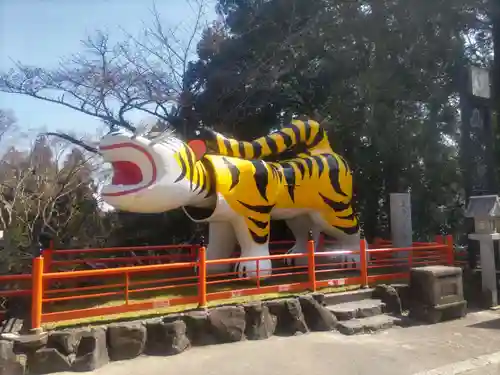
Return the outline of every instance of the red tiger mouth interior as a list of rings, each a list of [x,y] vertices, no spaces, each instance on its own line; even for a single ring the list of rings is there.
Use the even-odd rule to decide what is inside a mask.
[[[127,161],[112,161],[113,174],[112,183],[114,185],[136,185],[140,184],[143,180],[143,175],[141,170],[139,166],[133,162]]]

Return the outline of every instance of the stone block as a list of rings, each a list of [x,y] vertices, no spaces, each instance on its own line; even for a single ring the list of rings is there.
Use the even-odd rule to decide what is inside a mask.
[[[385,305],[381,300],[375,299],[367,299],[359,301],[348,302],[330,306],[327,306],[328,310],[329,310],[335,315],[338,320],[343,321],[349,320],[357,318],[361,318],[379,315],[383,313]]]
[[[209,310],[208,321],[210,325],[210,330],[220,343],[227,343],[240,341],[246,338],[244,334],[246,325],[246,320],[245,311],[243,306],[222,306]]]
[[[333,313],[325,307],[318,303],[314,297],[309,295],[304,296],[300,296],[298,299],[300,303],[304,318],[307,325],[312,331],[329,331],[334,330],[337,324],[337,319]]]
[[[67,329],[69,330],[57,331],[49,332],[47,347],[57,349],[61,353],[65,355],[76,354],[77,349],[81,338],[84,331],[80,329]]]
[[[287,298],[265,302],[269,309],[270,313],[276,316],[277,320],[276,334],[285,335],[294,335],[300,333],[307,333],[309,330],[305,321],[300,302],[294,298]]]
[[[437,266],[426,266],[428,267],[412,268],[410,274],[410,292],[411,304],[415,303],[430,306],[444,305],[456,302],[460,302],[464,300],[462,275],[462,271],[460,267]]]
[[[245,334],[248,339],[253,340],[259,340],[271,337],[275,331],[277,323],[277,317],[269,313],[269,308],[261,302],[255,302],[244,306],[246,317],[246,321]]]
[[[402,313],[402,304],[398,292],[393,286],[389,285],[381,284],[383,285],[377,285],[374,290],[372,296],[374,299],[378,299],[385,303],[385,311],[392,314],[401,315]]]
[[[93,371],[109,363],[109,357],[107,345],[106,332],[105,327],[96,327],[81,332],[81,338],[77,348],[76,357],[72,365],[72,370],[78,372]]]
[[[131,359],[137,357],[143,353],[146,343],[146,329],[145,325],[139,322],[116,323],[109,325],[107,330],[108,338],[108,346],[110,359],[114,361],[119,360]]]
[[[43,348],[36,351],[28,357],[28,367],[31,374],[49,374],[57,372],[65,372],[71,370],[71,361],[69,357],[63,354],[54,348]]]
[[[365,333],[372,333],[383,330],[393,327],[395,321],[393,317],[385,315],[376,315],[370,317],[358,319],[353,319],[344,321],[340,321],[337,327],[338,331],[343,334],[348,335],[360,334]]]
[[[180,353],[184,351],[190,347],[190,341],[187,336],[187,328],[185,322],[178,316],[172,316],[163,321],[159,320],[153,320],[146,323],[147,333],[147,338],[146,353],[150,355],[172,355]]]

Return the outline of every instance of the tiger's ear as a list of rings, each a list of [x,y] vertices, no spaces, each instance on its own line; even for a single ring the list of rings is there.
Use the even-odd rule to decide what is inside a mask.
[[[207,147],[205,141],[199,139],[195,139],[188,142],[188,145],[194,153],[195,155],[197,160],[201,160],[201,159],[207,152]]]

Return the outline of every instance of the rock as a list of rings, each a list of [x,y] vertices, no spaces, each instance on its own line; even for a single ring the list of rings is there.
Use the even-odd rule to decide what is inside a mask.
[[[245,334],[248,339],[253,340],[267,339],[273,335],[275,331],[277,323],[277,316],[270,314],[268,306],[265,305],[260,302],[256,302],[244,306],[246,314],[246,321]]]
[[[374,298],[382,300],[386,306],[386,312],[394,314],[401,315],[402,313],[402,304],[399,295],[397,291],[393,286],[383,284],[381,285],[377,285],[374,290],[372,296]]]
[[[109,363],[109,358],[106,339],[106,330],[102,327],[97,327],[82,332],[80,341],[77,349],[76,356],[72,366],[72,370],[81,372],[86,371],[93,371]]]
[[[208,319],[208,315],[207,311],[191,311],[186,313],[182,315],[182,319],[185,323],[187,328],[187,335],[191,344],[196,346],[216,344],[217,340],[212,333],[211,326]]]
[[[394,318],[390,316],[384,315],[378,315],[360,319],[353,319],[339,322],[337,328],[340,333],[347,335],[359,334],[364,333],[371,333],[382,330],[390,328],[394,325]]]
[[[8,297],[6,306],[7,314],[7,319],[12,319],[12,318],[20,320],[22,330],[20,331],[23,333],[27,332],[31,327],[31,315],[30,317],[31,309],[31,296],[16,296],[14,297]]]
[[[139,322],[131,322],[129,323],[117,323],[109,325],[107,330],[108,336],[108,347],[110,359],[114,361],[136,358],[143,353],[146,343],[146,332],[147,334],[146,326]]]
[[[0,374],[13,375],[25,375],[25,365],[19,359],[14,352],[14,343],[10,341],[0,340]]]
[[[299,301],[294,298],[292,298],[278,300],[270,301],[266,303],[269,309],[270,313],[277,317],[277,321],[276,334],[287,335],[293,335],[298,332],[305,333],[309,331],[305,321]]]
[[[69,358],[54,348],[43,348],[36,351],[29,356],[28,362],[28,366],[30,373],[35,374],[50,374],[56,372],[63,372],[71,370],[71,362]]]
[[[222,307],[217,307],[209,311],[208,320],[212,332],[220,343],[224,343],[237,342],[243,340],[245,336],[244,334],[246,325],[246,318],[245,311],[243,306],[220,306]]]
[[[179,318],[174,320],[170,318],[166,321],[150,321],[146,323],[147,333],[146,353],[149,355],[172,355],[180,353],[190,347],[190,342],[187,336],[187,328],[185,322]]]
[[[14,347],[13,342],[4,340],[0,340],[0,363],[10,361],[15,359]]]
[[[382,301],[374,299],[366,299],[358,301],[347,302],[329,306],[326,308],[331,311],[335,315],[338,320],[343,321],[358,318],[362,318],[374,316],[382,314],[384,309],[384,304]]]
[[[83,333],[82,330],[71,329],[73,330],[54,331],[49,334],[47,346],[49,348],[55,348],[61,353],[65,355],[76,354],[77,348]]]
[[[317,301],[314,297],[309,295],[301,296],[298,299],[300,303],[306,324],[313,331],[329,331],[334,330],[337,324],[337,319],[333,313],[319,303]]]
[[[4,334],[7,333],[18,334],[24,331],[25,320],[15,317],[10,317],[3,320],[0,324],[0,333]]]
[[[325,300],[325,295],[323,293],[315,292],[310,294],[320,305],[324,306],[326,305]]]
[[[14,339],[14,352],[19,353],[23,353],[23,354],[35,351],[46,346],[48,342],[48,336],[49,336],[47,332],[39,332],[41,333],[27,334],[20,335]]]

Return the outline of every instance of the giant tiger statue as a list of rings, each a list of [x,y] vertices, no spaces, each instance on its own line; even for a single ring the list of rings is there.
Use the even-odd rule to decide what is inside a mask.
[[[269,256],[270,219],[285,220],[297,241],[288,253],[305,253],[310,230],[317,244],[321,232],[337,238],[337,250],[358,250],[360,241],[358,220],[352,206],[352,172],[343,158],[332,151],[326,132],[317,122],[293,120],[290,124],[269,135],[250,142],[241,142],[206,129],[200,129],[198,139],[186,144],[170,129],[155,137],[149,137],[144,130],[126,129],[111,132],[102,138],[97,149],[81,144],[89,150],[100,153],[105,161],[112,165],[113,175],[111,183],[103,188],[101,194],[104,201],[117,209],[140,213],[158,213],[180,208],[196,223],[209,223],[209,234],[206,260],[228,258],[238,241],[242,257]],[[235,267],[240,277],[256,277],[257,261],[241,261]],[[264,157],[277,156],[300,145],[304,151],[296,153],[294,157],[276,162],[264,161]],[[271,260],[260,260],[258,273],[264,278],[272,274]],[[228,265],[211,265],[207,272],[228,272]],[[359,255],[349,255],[344,260],[359,262]]]

